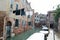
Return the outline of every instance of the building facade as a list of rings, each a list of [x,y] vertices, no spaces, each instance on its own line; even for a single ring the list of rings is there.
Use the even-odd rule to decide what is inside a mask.
[[[54,14],[55,14],[54,10],[52,11],[48,11],[47,18],[47,26],[49,21],[49,23],[51,28],[53,28],[55,20],[54,19]]]
[[[38,12],[34,13],[34,23],[35,27],[40,27],[40,17],[38,13],[36,13]]]
[[[46,15],[44,14],[39,14],[40,18],[40,21],[41,25],[46,25]]]
[[[7,15],[6,14],[5,15],[6,11],[0,11],[0,40],[4,40],[4,31],[5,27],[4,29],[5,26],[4,19]]]
[[[3,11],[1,12],[5,11],[6,13],[5,12],[6,16],[4,18],[4,27],[3,34],[4,40],[8,37],[16,35],[23,32],[32,28],[32,24],[31,26],[33,20],[32,19],[32,15],[34,11],[35,10],[31,9],[30,4],[26,1],[28,0],[8,0],[4,1],[6,0],[1,0],[0,3],[0,4],[4,4],[0,6],[0,11]],[[5,4],[5,2],[6,2],[6,3]],[[5,5],[5,6],[4,7],[4,5]],[[2,8],[4,9],[1,9]]]

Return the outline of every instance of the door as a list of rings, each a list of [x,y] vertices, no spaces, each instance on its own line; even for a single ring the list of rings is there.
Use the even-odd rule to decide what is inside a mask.
[[[7,37],[11,37],[11,27],[12,25],[10,21],[8,21],[6,27],[6,35]]]

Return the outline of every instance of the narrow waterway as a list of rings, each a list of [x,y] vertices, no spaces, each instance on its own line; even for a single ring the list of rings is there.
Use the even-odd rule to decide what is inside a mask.
[[[47,39],[48,40],[60,40],[60,33],[56,32],[55,32],[51,29],[50,28],[50,33]]]
[[[50,32],[47,38],[47,40],[54,40],[54,36],[53,31],[54,30],[50,29]]]

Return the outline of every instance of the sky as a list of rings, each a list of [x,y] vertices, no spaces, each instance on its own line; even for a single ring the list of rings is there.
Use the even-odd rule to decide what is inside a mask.
[[[34,9],[34,11],[40,13],[38,14],[42,13],[43,14],[47,14],[47,11],[54,10],[55,10],[58,4],[60,4],[60,0],[27,0],[30,4],[31,2],[30,6],[31,4],[32,9]],[[53,7],[54,7],[54,8],[53,9]]]

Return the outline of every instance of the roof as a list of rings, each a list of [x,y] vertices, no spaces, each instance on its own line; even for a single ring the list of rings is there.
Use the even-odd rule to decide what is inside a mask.
[[[53,11],[48,11],[48,13],[56,13],[55,10],[51,10]]]
[[[53,13],[56,13],[56,11],[54,10],[50,11],[49,10],[47,16]]]

